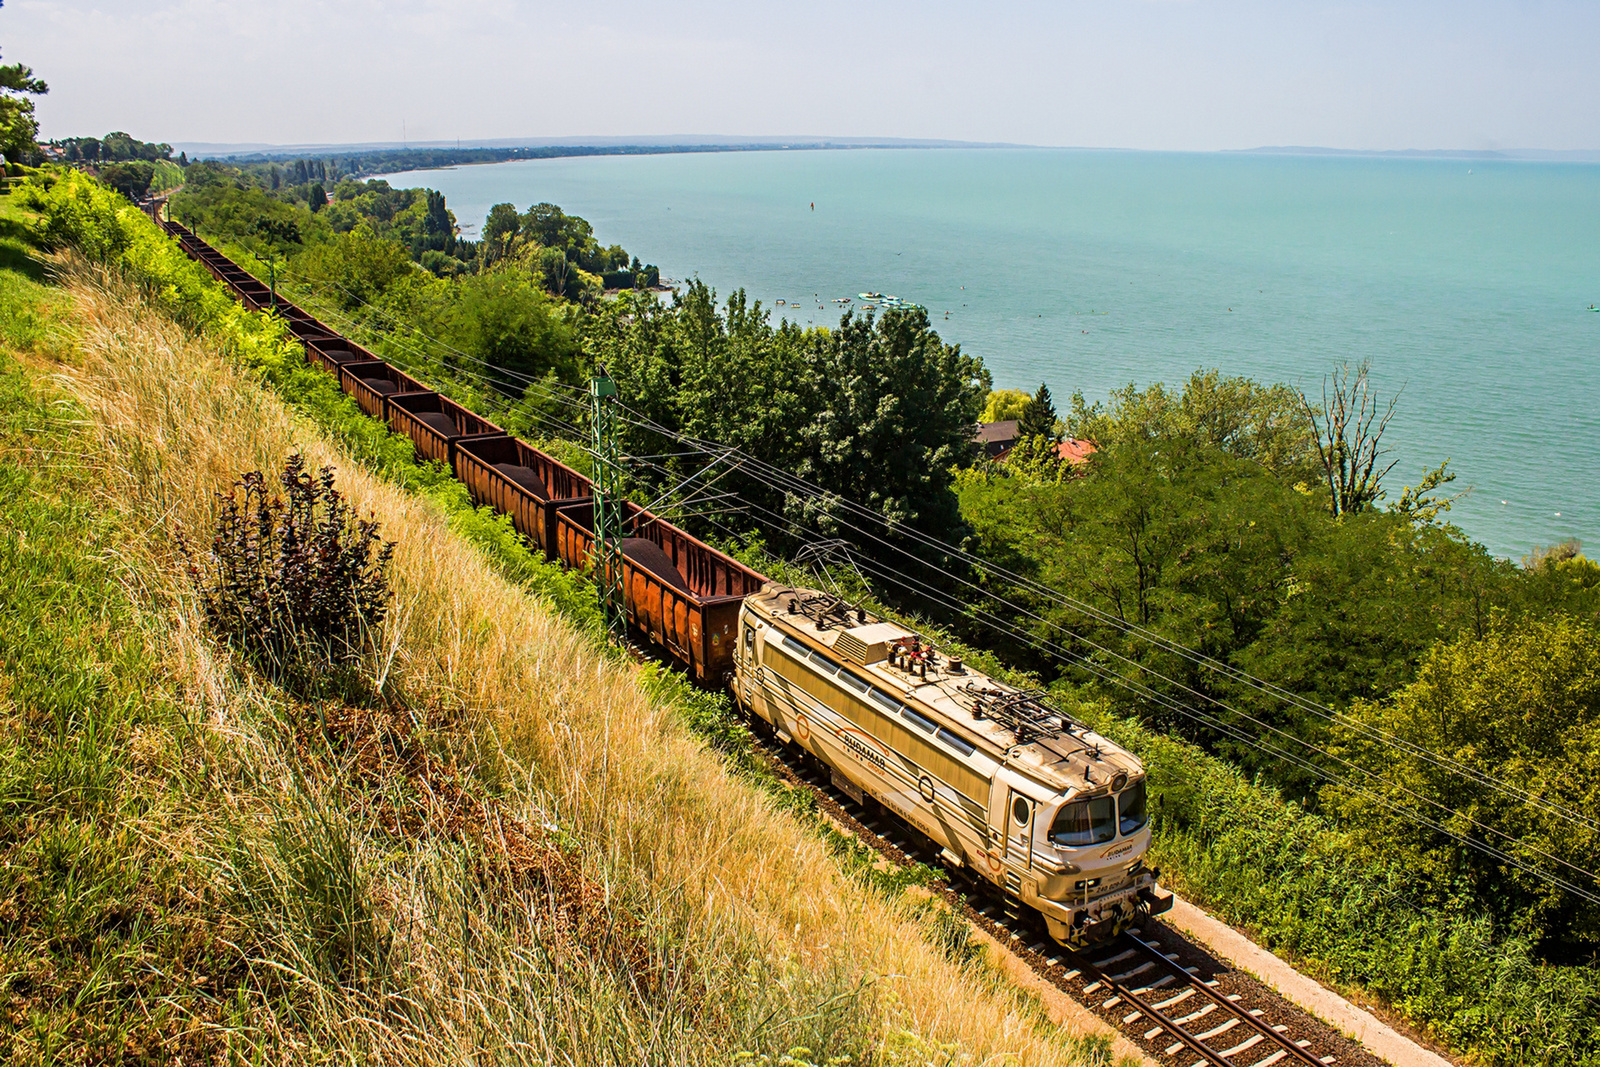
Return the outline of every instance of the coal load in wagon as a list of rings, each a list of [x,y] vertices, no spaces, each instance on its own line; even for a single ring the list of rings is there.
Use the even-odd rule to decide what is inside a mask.
[[[622,554],[634,566],[647,571],[655,577],[684,593],[694,597],[694,592],[669,556],[655,542],[645,538],[624,538],[621,543]]]
[[[454,418],[449,414],[442,411],[421,411],[412,413],[414,418],[430,427],[439,433],[448,437],[459,436],[460,431]]]
[[[541,501],[551,500],[547,486],[539,474],[531,467],[509,463],[498,463],[493,465],[500,474]]]

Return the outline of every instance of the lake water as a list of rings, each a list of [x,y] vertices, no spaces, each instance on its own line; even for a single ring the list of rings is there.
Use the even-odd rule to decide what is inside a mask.
[[[1074,390],[1093,400],[1130,381],[1180,383],[1200,366],[1316,390],[1340,361],[1370,359],[1380,388],[1404,391],[1388,436],[1395,459],[1391,497],[1448,456],[1469,494],[1457,502],[1451,518],[1498,555],[1520,557],[1533,546],[1576,536],[1600,549],[1600,314],[1585,309],[1600,302],[1600,165],[1039,150],[859,150],[597,157],[517,162],[390,176],[392,184],[437,187],[472,237],[492,203],[551,201],[590,220],[603,244],[619,243],[672,278],[698,276],[724,293],[738,286],[803,323],[836,322],[832,298],[877,290],[924,304],[943,337],[984,358],[999,388],[1049,385],[1061,410]]]

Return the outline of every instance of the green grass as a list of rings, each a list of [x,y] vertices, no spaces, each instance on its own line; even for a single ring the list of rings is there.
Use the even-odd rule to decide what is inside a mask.
[[[961,1049],[929,1044],[904,1022],[912,991],[901,973],[880,986],[870,959],[823,951],[794,956],[785,933],[719,913],[707,923],[685,897],[651,893],[647,863],[609,868],[614,843],[596,825],[560,819],[528,785],[485,777],[475,745],[438,692],[401,692],[379,709],[297,704],[233,661],[200,631],[170,548],[168,470],[210,470],[139,435],[178,409],[165,442],[227,426],[196,415],[251,407],[260,394],[248,381],[183,390],[182,369],[211,354],[146,312],[125,282],[225,353],[371,471],[438,505],[453,528],[500,571],[599,638],[584,580],[532,555],[502,517],[474,507],[443,469],[415,462],[409,442],[366,418],[263,317],[244,315],[138,217],[81,202],[58,218],[57,240],[79,225],[124,274],[108,291],[74,280],[85,329],[83,353],[73,352],[59,298],[0,210],[0,250],[23,269],[0,269],[0,341],[34,356],[0,362],[1,619],[18,621],[0,639],[0,1062],[459,1062],[477,1048],[501,1063],[724,1063],[753,1048],[752,1062],[963,1063]],[[676,675],[645,675],[642,685],[750,777],[760,774],[724,700],[694,691]],[[1031,1008],[1025,1030],[979,1025],[975,1047],[1017,1040],[1043,1063],[1105,1063],[1105,1042],[1062,1035]],[[993,989],[1001,1009],[1024,1001],[982,968],[945,969],[921,997],[942,1015],[951,989]],[[80,368],[99,426],[50,381],[44,353]],[[921,916],[945,958],[971,961],[948,912],[929,908]],[[689,803],[706,803],[704,755],[662,770]],[[176,361],[117,390],[106,364],[124,369],[155,348]],[[872,889],[895,891],[854,852],[839,858]],[[87,308],[100,298],[118,310],[101,334]],[[821,851],[806,884],[832,883],[831,861]],[[764,812],[737,796],[743,834]],[[484,826],[535,846],[513,855]],[[778,855],[808,847],[786,829]]]
[[[0,1061],[13,1064],[144,1059],[195,1048],[196,1035],[184,1021],[229,973],[226,927],[206,905],[206,871],[143,847],[149,823],[173,816],[189,783],[182,778],[148,773],[147,760],[165,761],[176,710],[162,699],[138,611],[129,598],[119,550],[135,534],[98,494],[94,470],[76,459],[86,451],[83,411],[8,352],[0,351],[0,586],[0,795]],[[59,334],[59,295],[40,285],[42,271],[12,231],[14,219],[0,217],[0,338],[11,350],[33,352]]]
[[[1600,992],[1593,968],[1540,965],[1525,942],[1494,926],[1473,908],[1423,914],[1408,902],[1417,889],[1414,873],[1355,863],[1337,830],[1240,776],[1220,761],[1136,725],[1086,709],[1099,728],[1143,757],[1168,808],[1159,821],[1151,861],[1162,865],[1180,890],[1332,983],[1382,997],[1443,1040],[1498,1066],[1536,1061],[1582,1065],[1600,1064],[1600,1034],[1593,1018]],[[807,800],[764,768],[725,695],[696,692],[671,674],[652,682],[690,728],[724,754],[731,765],[785,804],[804,809]],[[320,371],[300,370],[293,381],[274,380],[281,396],[345,442],[361,442],[361,415]],[[896,896],[924,879],[918,871],[882,871],[862,846],[817,823],[842,867],[857,881]],[[789,582],[814,582],[814,577],[772,557],[758,543],[721,546],[764,572]],[[1006,669],[990,651],[965,646],[947,636],[939,643],[982,669],[1022,686],[1037,681]],[[952,933],[947,912],[929,908],[922,917],[930,940],[964,953],[966,942]],[[369,444],[362,453],[374,469],[387,469],[408,484],[424,485],[426,480]],[[587,590],[557,606],[579,614],[587,607]],[[879,613],[893,615],[864,588],[851,591]],[[914,629],[939,634],[927,620],[915,620]],[[500,558],[516,569],[514,551]]]

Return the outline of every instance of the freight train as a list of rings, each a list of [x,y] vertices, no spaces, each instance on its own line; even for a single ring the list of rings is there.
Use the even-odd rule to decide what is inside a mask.
[[[1144,769],[1134,756],[1044,703],[1036,695],[999,682],[930,646],[920,635],[821,591],[780,585],[630,501],[626,506],[620,564],[627,624],[706,687],[727,687],[753,724],[826,766],[838,788],[863,803],[870,798],[932,844],[947,866],[964,870],[1042,915],[1053,939],[1077,948],[1117,935],[1140,916],[1166,911],[1174,899],[1158,889],[1159,872],[1144,865],[1151,835]],[[331,373],[365,413],[411,439],[420,457],[447,465],[477,503],[505,514],[534,550],[571,567],[589,566],[594,542],[592,489],[587,478],[390,365],[282,298],[185,227],[155,215],[158,224],[248,307],[281,315],[312,363]]]

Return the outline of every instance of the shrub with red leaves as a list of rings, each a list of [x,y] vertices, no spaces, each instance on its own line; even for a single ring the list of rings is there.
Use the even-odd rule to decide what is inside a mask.
[[[382,541],[377,521],[359,519],[335,487],[332,467],[311,474],[302,455],[289,456],[274,488],[261,470],[244,474],[227,494],[219,494],[220,511],[209,550],[203,558],[183,545],[190,572],[212,626],[250,662],[276,681],[297,689],[359,666],[387,616],[392,596],[388,575],[395,544]]]

